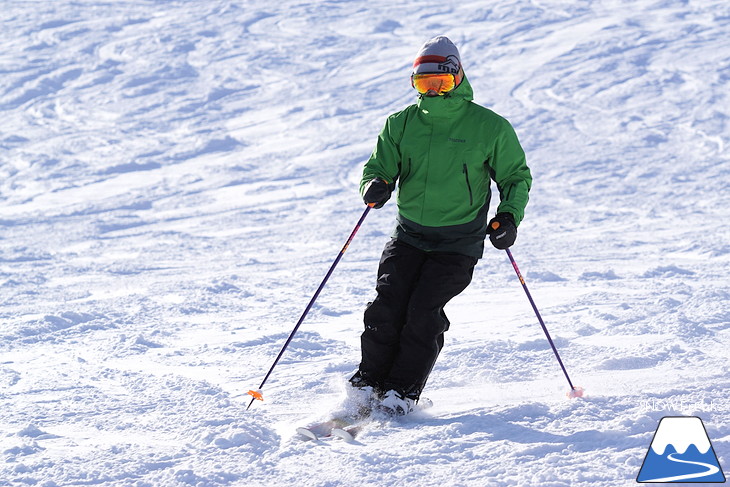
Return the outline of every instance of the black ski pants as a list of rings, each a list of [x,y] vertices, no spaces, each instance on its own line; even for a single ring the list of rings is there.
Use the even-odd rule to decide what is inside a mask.
[[[365,329],[361,336],[362,359],[358,373],[366,382],[384,391],[394,389],[414,399],[418,398],[444,344],[444,332],[448,330],[450,323],[444,312],[444,306],[454,297],[463,291],[471,281],[477,258],[454,253],[426,252],[393,238],[385,247],[379,265],[375,300],[369,304],[364,314]]]

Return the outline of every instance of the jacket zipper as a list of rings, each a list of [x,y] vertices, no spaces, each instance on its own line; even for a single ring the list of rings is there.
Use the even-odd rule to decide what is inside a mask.
[[[463,165],[463,172],[465,176],[467,186],[469,195],[469,203],[471,207],[473,204],[473,195],[471,185],[469,179],[467,164],[465,162]]]

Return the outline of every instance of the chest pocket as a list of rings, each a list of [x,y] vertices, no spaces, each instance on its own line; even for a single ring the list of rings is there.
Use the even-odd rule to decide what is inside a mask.
[[[463,164],[463,172],[465,179],[469,200],[469,204],[471,207],[474,203],[473,192],[469,176],[468,166],[465,161]]]
[[[461,158],[461,171],[466,193],[468,196],[470,206],[477,205],[481,207],[484,204],[489,188],[490,179],[488,167],[486,160],[489,157],[477,150],[471,149],[460,154]]]

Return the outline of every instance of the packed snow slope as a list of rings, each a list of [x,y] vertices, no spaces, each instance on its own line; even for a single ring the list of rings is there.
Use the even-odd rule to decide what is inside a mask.
[[[0,485],[192,486],[633,486],[659,420],[668,415],[700,415],[726,474],[730,468],[730,308],[730,157],[730,4],[724,0],[687,0],[323,1],[55,1],[2,2],[0,71]],[[264,400],[247,411],[249,389],[256,388],[364,209],[357,190],[361,169],[387,116],[416,100],[408,78],[411,61],[424,40],[443,33],[457,43],[477,101],[510,119],[523,143],[535,178],[531,199],[513,252],[574,382],[587,390],[584,399],[566,399],[567,383],[504,252],[489,248],[477,268],[473,284],[446,308],[452,323],[445,348],[425,392],[435,407],[404,420],[370,425],[355,444],[301,442],[293,428],[323,416],[342,399],[345,379],[358,365],[362,310],[373,296],[377,261],[393,227],[394,204],[372,211],[264,389]]]

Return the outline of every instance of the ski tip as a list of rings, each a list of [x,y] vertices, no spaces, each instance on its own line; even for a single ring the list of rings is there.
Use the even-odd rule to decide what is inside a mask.
[[[353,428],[334,428],[332,431],[332,435],[338,437],[347,442],[351,443],[355,442],[355,437],[361,428],[355,427]]]
[[[310,430],[304,427],[298,427],[296,430],[297,433],[303,437],[308,440],[317,441],[318,439],[317,435],[315,434]]]
[[[571,399],[581,397],[583,397],[584,393],[584,389],[582,387],[578,386],[572,389],[568,392],[565,394]]]

